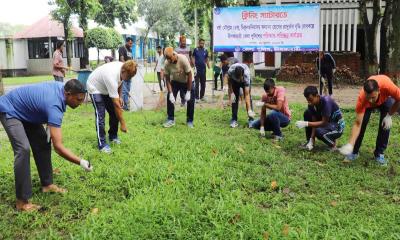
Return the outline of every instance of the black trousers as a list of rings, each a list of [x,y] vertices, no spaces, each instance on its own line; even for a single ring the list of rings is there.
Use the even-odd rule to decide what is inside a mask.
[[[316,128],[315,133],[316,137],[330,147],[334,147],[336,139],[340,138],[342,136],[344,129],[344,121],[340,119],[338,123],[334,122],[329,123],[325,126]],[[308,110],[307,109],[304,113],[304,121],[306,121],[313,122],[312,117],[313,117],[312,113]],[[311,137],[312,133],[312,128],[310,127],[306,127],[305,130],[306,134],[306,138],[307,142]],[[320,122],[321,119],[316,120]]]
[[[234,102],[232,102],[232,120],[233,120],[237,121],[238,115],[238,110],[240,95],[240,88],[244,89],[243,90],[243,95],[247,86],[249,89],[249,95],[251,87],[250,84],[246,84],[245,82],[240,83],[235,81],[231,79],[228,80],[231,82],[232,90],[235,96]],[[253,109],[251,95],[250,96],[250,108]],[[249,118],[249,120],[254,120],[251,118]]]
[[[377,137],[376,140],[376,144],[374,154],[375,157],[379,156],[379,154],[383,154],[387,147],[388,142],[390,134],[390,129],[388,130],[384,130],[382,126],[382,121],[383,119],[387,114],[394,103],[394,99],[390,98],[388,98],[383,104],[375,108],[369,108],[365,111],[361,126],[360,133],[355,143],[355,145],[353,151],[354,154],[358,154],[361,146],[366,129],[372,112],[377,109],[380,113],[380,117]]]
[[[195,97],[195,84],[193,84],[192,87],[190,100],[187,103],[187,122],[193,122],[194,117]],[[188,84],[179,82],[173,81],[171,81],[172,93],[176,100],[176,98],[179,91],[180,95],[183,100],[181,101],[184,101],[184,97],[186,93],[187,89],[187,85]],[[167,93],[167,110],[168,120],[174,120],[174,114],[175,106],[169,99],[169,94],[171,93]]]
[[[218,76],[220,79],[221,85],[221,89],[223,89],[223,77],[221,73],[221,72],[219,73],[214,73],[214,90],[217,90],[218,86]]]
[[[112,140],[118,137],[118,127],[119,121],[116,115],[114,107],[112,100],[108,95],[96,94],[90,94],[95,112],[96,135],[98,140],[97,144],[99,149],[103,148],[106,144],[105,131],[105,111],[107,111],[109,115],[109,130],[108,132],[109,136],[109,140]]]
[[[165,86],[165,82],[164,79],[161,79],[161,72],[157,72],[157,76],[160,89],[160,91],[163,91],[163,86]]]
[[[333,77],[334,79],[333,72],[331,71],[326,73],[321,74],[320,81],[320,95],[324,94],[323,93],[323,89],[324,85],[322,79],[323,78],[327,80],[328,87],[328,91],[329,95],[332,95],[333,91]]]
[[[28,201],[32,195],[32,188],[30,166],[30,152],[31,148],[37,169],[39,174],[40,181],[42,186],[47,186],[53,183],[53,175],[51,157],[51,143],[47,141],[47,135],[43,125],[24,122],[14,118],[6,119],[5,114],[1,113],[0,116],[0,120],[7,134],[13,149],[14,155],[14,169],[16,196],[18,200]]]
[[[204,97],[206,88],[206,69],[201,69],[197,68],[197,72],[195,77],[196,89],[195,93],[196,95],[196,99],[201,99]]]

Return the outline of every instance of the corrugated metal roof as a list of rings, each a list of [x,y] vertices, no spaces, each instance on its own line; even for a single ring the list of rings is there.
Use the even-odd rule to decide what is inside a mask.
[[[26,28],[20,32],[16,33],[13,37],[14,39],[18,39],[25,38],[23,39],[32,38],[55,37],[64,37],[64,35],[63,24],[62,24],[57,21],[53,20],[50,16],[46,16],[41,19],[30,26]],[[72,31],[74,35],[74,37],[78,37],[82,38],[83,37],[83,33],[82,29],[74,27],[72,27]]]

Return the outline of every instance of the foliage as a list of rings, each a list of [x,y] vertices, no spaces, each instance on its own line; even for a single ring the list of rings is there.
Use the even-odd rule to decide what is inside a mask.
[[[135,8],[136,4],[136,0],[98,0],[100,4],[99,11],[96,12],[94,19],[97,23],[101,24],[107,27],[115,27],[115,20],[118,19],[119,23],[125,28],[127,24],[131,24],[137,20],[137,14]]]
[[[118,47],[119,45],[123,43],[122,35],[118,33],[115,29],[109,28],[96,27],[87,31],[87,35],[86,39],[88,47],[95,47],[100,50],[101,49],[114,49]]]
[[[360,158],[352,165],[343,165],[339,154],[326,151],[325,145],[318,141],[315,152],[299,150],[298,145],[304,141],[304,132],[295,128],[293,123],[283,130],[286,139],[276,145],[269,139],[260,139],[256,130],[239,127],[235,129],[229,129],[230,110],[196,109],[194,129],[188,130],[185,124],[185,111],[177,109],[176,116],[177,125],[170,129],[162,129],[161,124],[165,119],[166,111],[154,112],[124,113],[129,127],[129,134],[120,134],[122,145],[113,146],[113,155],[103,155],[97,150],[93,107],[88,103],[75,110],[68,109],[62,125],[64,144],[69,148],[93,164],[94,172],[86,173],[77,166],[69,163],[53,153],[53,166],[61,172],[54,175],[55,183],[70,190],[64,196],[40,193],[37,169],[32,165],[32,173],[34,192],[33,202],[42,204],[47,209],[38,213],[18,213],[13,209],[14,197],[13,153],[4,131],[0,132],[1,149],[0,174],[0,227],[0,238],[5,239],[261,239],[345,239],[399,239],[400,203],[399,166],[395,162],[399,154],[399,122],[395,120],[389,146],[386,155],[392,162],[389,168],[379,167],[371,161],[379,115],[374,113],[365,136]],[[354,110],[345,110],[345,115],[348,125],[340,143],[344,143],[350,131],[350,124],[354,119]],[[300,105],[291,105],[294,114],[292,121],[302,118],[302,112],[306,106],[306,101]],[[239,109],[239,123],[245,125],[247,119],[244,109]]]
[[[0,37],[4,37],[11,36],[18,32],[22,30],[27,26],[23,25],[13,25],[8,23],[0,22]]]

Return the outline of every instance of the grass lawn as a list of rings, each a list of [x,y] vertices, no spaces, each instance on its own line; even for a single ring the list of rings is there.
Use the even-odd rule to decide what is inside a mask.
[[[400,239],[400,201],[399,152],[400,124],[396,116],[390,143],[386,155],[391,161],[390,167],[379,167],[371,160],[377,128],[377,114],[373,114],[372,121],[366,133],[360,159],[350,165],[343,165],[339,153],[330,153],[319,140],[315,152],[299,150],[298,145],[304,141],[304,131],[296,129],[293,123],[284,129],[285,140],[277,145],[270,140],[258,138],[258,131],[242,127],[246,124],[245,110],[239,109],[240,128],[229,129],[230,110],[197,109],[195,113],[195,129],[188,129],[185,124],[185,111],[181,110],[176,113],[176,127],[164,130],[161,126],[166,117],[165,111],[158,112],[150,111],[135,113],[125,113],[129,129],[128,134],[119,134],[123,144],[114,147],[111,155],[100,154],[96,148],[96,137],[92,105],[88,104],[74,110],[68,109],[64,119],[63,130],[65,146],[92,162],[95,171],[86,174],[79,166],[72,165],[53,153],[53,166],[61,171],[53,177],[55,183],[67,188],[69,192],[64,196],[40,193],[37,171],[32,160],[33,202],[47,207],[42,213],[19,213],[14,210],[15,201],[12,150],[4,132],[0,132],[1,147],[0,156],[0,239],[220,239],[295,239]],[[347,110],[345,114],[347,122],[346,133],[342,138],[341,145],[347,139],[354,114],[352,110]],[[304,106],[293,105],[293,122],[301,117]],[[275,180],[277,185],[276,190],[270,187]]]

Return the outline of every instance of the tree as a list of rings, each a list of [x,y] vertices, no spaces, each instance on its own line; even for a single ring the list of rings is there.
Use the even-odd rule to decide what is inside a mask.
[[[96,27],[87,31],[86,41],[88,41],[86,43],[88,47],[93,47],[97,48],[98,55],[97,58],[97,63],[101,62],[100,61],[99,56],[99,51],[102,49],[114,49],[118,47],[119,45],[123,43],[123,39],[122,37],[115,29],[109,28]]]
[[[115,20],[118,19],[119,23],[125,28],[127,24],[131,24],[137,20],[137,15],[135,10],[136,4],[136,0],[98,0],[100,5],[99,9],[95,15],[94,21],[100,24],[110,28],[115,26]]]
[[[389,41],[391,31],[390,26],[391,26],[392,10],[392,6],[393,0],[386,0],[385,10],[383,16],[381,23],[380,36],[380,50],[379,65],[380,73],[384,73],[387,74],[389,70],[389,66],[390,44],[390,39]]]
[[[147,26],[146,27],[143,34],[144,40],[144,46],[148,45],[147,44],[148,35],[150,31],[156,31],[160,36],[169,37],[170,41],[173,40],[177,32],[181,32],[182,30],[186,30],[185,23],[182,13],[181,4],[179,0],[161,0],[157,1],[149,0],[138,0],[138,11],[145,21]],[[146,55],[145,46],[142,51],[144,58]]]
[[[381,18],[381,0],[372,0],[373,7],[372,22],[369,21],[367,11],[367,3],[371,0],[360,0],[359,5],[360,12],[361,18],[363,24],[365,40],[364,48],[365,54],[365,58],[363,62],[364,64],[364,71],[365,75],[370,75],[376,73],[378,65],[376,46],[376,38],[378,30],[379,23]]]
[[[392,30],[390,35],[389,40],[391,44],[391,54],[389,67],[389,71],[393,73],[397,73],[397,77],[400,78],[400,37],[399,39],[400,33],[400,1],[394,0],[392,4],[393,4],[392,9],[392,15],[391,24]]]
[[[56,7],[51,13],[53,19],[58,21],[59,22],[63,25],[64,36],[65,40],[67,63],[68,66],[71,66],[71,59],[70,42],[70,38],[72,38],[71,26],[70,18],[72,14],[72,10],[69,6],[69,4],[72,4],[73,0],[51,0],[50,2],[49,0],[49,5],[55,5]]]

